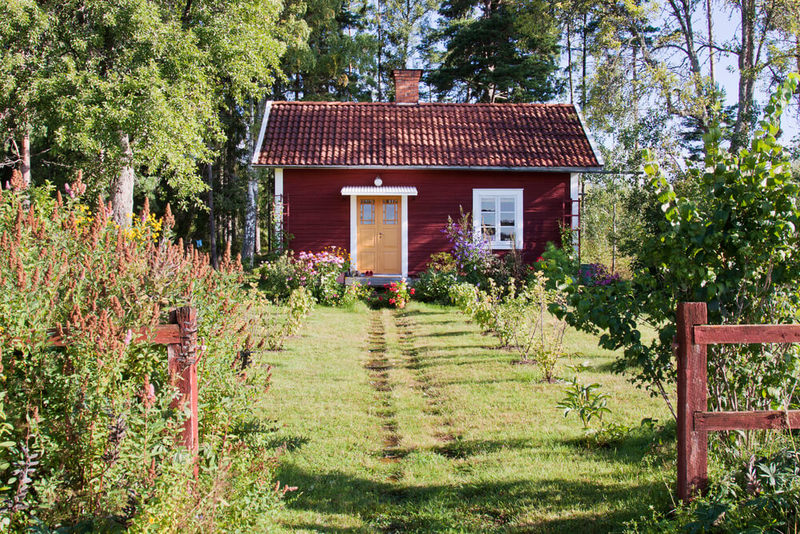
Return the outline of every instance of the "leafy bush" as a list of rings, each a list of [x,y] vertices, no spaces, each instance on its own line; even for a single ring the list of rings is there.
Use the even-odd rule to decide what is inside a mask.
[[[109,207],[100,201],[94,214],[76,200],[50,199],[48,190],[35,190],[25,193],[4,193],[0,203],[0,344],[3,412],[0,427],[1,522],[16,530],[65,526],[88,530],[123,528],[164,531],[263,531],[281,495],[270,476],[276,458],[267,440],[272,425],[266,417],[265,393],[271,370],[259,357],[252,360],[245,376],[232,368],[241,349],[259,344],[247,327],[258,308],[249,308],[248,296],[240,290],[243,280],[240,263],[226,252],[219,271],[211,270],[207,256],[170,242],[171,215],[168,210],[162,228],[146,210],[125,230],[108,219]],[[189,304],[198,309],[200,347],[198,369],[200,450],[197,481],[193,481],[191,457],[176,438],[186,414],[169,408],[176,392],[168,377],[166,351],[133,333],[166,321],[169,309]],[[66,347],[50,346],[51,328],[65,337]]]
[[[800,77],[793,75],[779,88],[765,109],[766,116],[748,147],[733,155],[720,147],[722,131],[714,127],[704,136],[705,162],[689,169],[685,190],[692,194],[679,197],[673,184],[652,161],[645,169],[665,215],[656,235],[644,240],[632,280],[620,280],[608,285],[582,284],[573,259],[564,257],[569,251],[547,250],[544,263],[546,273],[568,296],[566,304],[553,310],[578,329],[600,335],[600,345],[609,350],[625,349],[615,364],[616,370],[635,372],[635,380],[663,398],[675,415],[667,390],[676,375],[672,345],[675,334],[675,314],[678,301],[708,302],[708,322],[715,324],[795,322],[800,310],[800,292],[796,289],[800,273],[800,235],[797,231],[800,209],[797,200],[800,184],[791,171],[790,156],[778,142],[781,116],[797,88]],[[797,402],[795,387],[798,375],[798,346],[756,345],[720,345],[709,347],[709,408],[717,410],[781,409]],[[652,341],[642,332],[652,329],[657,333]]]
[[[715,482],[706,496],[697,499],[689,505],[682,506],[668,515],[656,513],[651,518],[644,518],[628,523],[626,532],[633,533],[713,532],[718,533],[760,532],[779,533],[796,532],[800,526],[800,455],[793,445],[761,458],[752,455],[748,461],[738,467],[717,475]]]
[[[278,301],[282,301],[288,298],[292,291],[303,286],[300,279],[299,272],[296,266],[291,252],[280,255],[276,259],[264,263],[259,267],[257,271],[260,276],[260,281],[259,286],[268,298]]]
[[[449,292],[451,287],[455,286],[460,280],[457,270],[454,258],[448,253],[437,253],[432,255],[426,270],[419,274],[414,286],[416,290],[416,297],[420,300],[427,302],[435,302],[441,304],[450,304],[450,299]]]
[[[551,316],[548,311],[550,306],[562,301],[563,297],[558,291],[547,288],[547,280],[541,272],[537,272],[526,285],[516,291],[513,279],[509,285],[508,293],[500,305],[500,312],[504,319],[504,323],[512,333],[514,346],[519,353],[523,362],[532,361],[539,365],[547,382],[552,382],[555,377],[555,368],[558,361],[564,354],[563,341],[567,326],[565,321]]]
[[[260,286],[267,296],[281,301],[287,299],[293,290],[304,286],[321,305],[340,305],[345,298],[344,275],[349,269],[349,260],[346,252],[334,248],[319,253],[301,252],[296,255],[290,251],[269,262],[264,263],[258,270],[260,277]]]
[[[547,288],[547,279],[540,273],[533,277],[531,282],[518,289],[515,279],[511,278],[507,287],[498,286],[491,278],[488,282],[488,291],[483,291],[468,282],[463,282],[450,288],[449,298],[462,312],[471,317],[484,332],[496,335],[502,347],[510,347],[519,353],[522,362],[535,362],[541,369],[545,380],[551,383],[554,379],[555,367],[558,361],[563,355],[563,340],[567,324],[562,320],[551,317],[547,310],[548,306],[563,299],[557,291]]]
[[[597,392],[601,387],[598,383],[584,384],[575,376],[570,385],[565,391],[565,396],[556,406],[564,410],[564,417],[566,417],[571,413],[576,413],[582,422],[584,430],[588,429],[592,419],[596,419],[602,423],[603,415],[611,412],[607,406],[608,395]]]

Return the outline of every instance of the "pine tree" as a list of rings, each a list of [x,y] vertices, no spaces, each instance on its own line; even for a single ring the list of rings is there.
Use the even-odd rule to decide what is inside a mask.
[[[447,97],[462,101],[495,102],[505,101],[516,102],[547,101],[560,91],[555,75],[558,65],[558,28],[547,2],[540,0],[525,2],[510,0],[446,0],[441,6],[439,12],[443,22],[442,28],[432,35],[428,44],[430,50],[441,44],[445,49],[438,66],[427,78],[441,98]]]

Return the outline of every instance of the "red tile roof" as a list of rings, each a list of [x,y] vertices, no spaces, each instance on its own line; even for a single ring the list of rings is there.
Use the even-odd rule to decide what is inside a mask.
[[[272,102],[260,150],[254,157],[254,164],[278,167],[374,166],[441,167],[584,168],[601,166],[573,105],[548,104],[438,104],[399,105],[391,103]]]

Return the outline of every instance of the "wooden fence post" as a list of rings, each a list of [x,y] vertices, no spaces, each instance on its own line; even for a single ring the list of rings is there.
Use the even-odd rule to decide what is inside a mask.
[[[178,388],[180,396],[172,402],[172,408],[182,410],[188,401],[190,408],[190,415],[184,423],[184,428],[182,434],[182,442],[195,456],[199,447],[198,424],[198,392],[197,369],[197,312],[194,308],[187,306],[173,310],[170,314],[170,322],[178,325],[180,334],[180,343],[168,345],[168,364],[170,377],[172,385]]]
[[[696,432],[694,424],[694,412],[705,412],[707,408],[707,348],[705,344],[695,344],[694,335],[694,326],[707,323],[707,303],[695,302],[680,302],[677,311],[677,381],[678,397],[677,401],[678,469],[678,497],[685,502],[689,502],[695,494],[704,492],[708,484],[707,465],[708,434],[706,430]]]

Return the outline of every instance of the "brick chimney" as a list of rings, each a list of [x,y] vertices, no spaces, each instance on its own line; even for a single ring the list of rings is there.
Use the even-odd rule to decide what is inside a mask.
[[[422,71],[417,69],[396,69],[392,71],[395,84],[395,102],[399,104],[418,104],[419,100],[419,83]]]

